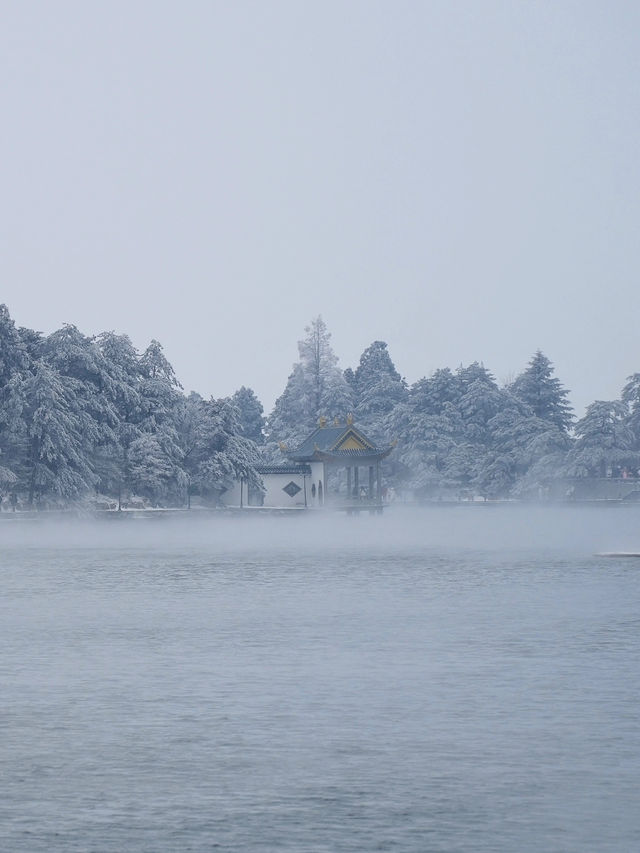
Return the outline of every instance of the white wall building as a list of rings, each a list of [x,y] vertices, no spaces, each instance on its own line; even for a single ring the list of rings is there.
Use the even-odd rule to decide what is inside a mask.
[[[333,423],[330,427],[323,421],[297,449],[291,451],[283,450],[290,461],[281,465],[261,466],[256,467],[264,486],[264,492],[254,489],[243,479],[222,495],[223,502],[227,507],[242,508],[261,507],[277,509],[310,509],[339,501],[343,505],[375,507],[382,503],[380,463],[392,450],[392,446],[377,448],[348,420],[346,424]],[[329,496],[327,489],[327,477],[342,469],[343,482],[342,495],[338,498]]]

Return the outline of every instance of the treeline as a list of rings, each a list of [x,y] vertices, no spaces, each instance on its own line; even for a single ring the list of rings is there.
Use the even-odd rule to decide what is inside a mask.
[[[126,336],[108,332],[89,338],[70,324],[46,337],[26,328],[16,328],[5,305],[0,306],[0,494],[6,506],[52,507],[100,494],[125,504],[136,494],[155,504],[186,505],[194,494],[214,503],[239,475],[255,482],[256,443],[262,428],[262,406],[250,390],[242,388],[231,398],[203,400],[197,393],[185,395],[159,343],[155,340],[140,354]]]
[[[567,480],[637,475],[640,462],[640,374],[632,375],[618,400],[592,402],[582,419],[575,422],[566,389],[560,383],[548,358],[538,350],[522,373],[505,387],[499,387],[491,373],[478,361],[454,370],[443,368],[409,386],[397,371],[384,342],[376,341],[363,352],[356,370],[340,371],[325,324],[319,317],[306,329],[306,337],[299,345],[299,358],[267,424],[268,437],[295,444],[320,416],[343,418],[345,412],[354,412],[357,423],[380,443],[397,442],[397,449],[386,464],[387,483],[421,497],[480,495],[487,498],[544,497],[565,488]]]
[[[243,386],[232,397],[204,399],[194,392],[185,395],[157,340],[140,353],[126,336],[108,332],[90,338],[69,324],[47,336],[15,325],[5,305],[0,307],[0,498],[6,507],[49,507],[100,496],[125,505],[136,495],[155,505],[189,505],[192,497],[214,505],[239,476],[260,487],[258,464],[283,460],[282,444],[293,448],[323,417],[344,419],[351,412],[359,426],[379,444],[398,443],[384,470],[387,484],[423,497],[477,494],[488,498],[544,496],[556,484],[569,478],[591,478],[637,474],[640,463],[640,373],[630,377],[619,400],[594,402],[576,424],[565,391],[546,356],[537,351],[524,371],[507,387],[500,387],[480,362],[453,371],[445,367],[409,386],[397,370],[384,342],[376,341],[365,350],[356,369],[341,370],[322,318],[313,320],[298,345],[299,358],[268,420],[253,390]]]

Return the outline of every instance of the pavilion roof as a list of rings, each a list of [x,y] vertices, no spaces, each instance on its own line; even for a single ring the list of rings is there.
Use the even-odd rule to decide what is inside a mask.
[[[314,430],[298,447],[287,454],[290,459],[300,462],[308,462],[318,460],[329,461],[384,458],[390,452],[393,447],[378,447],[363,433],[352,424],[344,425],[321,426]]]
[[[264,465],[257,465],[255,469],[258,474],[263,475],[277,474],[290,475],[311,475],[311,468],[306,464],[284,464]]]

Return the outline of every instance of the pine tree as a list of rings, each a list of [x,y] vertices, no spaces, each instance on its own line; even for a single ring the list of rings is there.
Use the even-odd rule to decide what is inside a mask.
[[[407,399],[407,385],[398,372],[388,352],[387,343],[375,340],[362,354],[359,364],[353,376],[353,387],[355,391],[355,412],[358,420],[376,432],[380,431],[380,420],[390,413],[394,407]]]
[[[338,365],[338,359],[330,344],[331,335],[328,331],[322,317],[318,316],[305,328],[306,336],[298,345],[300,360],[303,370],[307,404],[309,408],[309,426],[313,426],[318,417],[323,416],[329,418],[344,416],[350,410],[352,403],[351,392]]]
[[[640,373],[636,373],[628,377],[627,382],[622,391],[622,400],[628,408],[627,423],[634,435],[634,447],[640,450]]]
[[[623,467],[637,467],[640,462],[640,453],[634,449],[635,437],[628,423],[628,407],[623,401],[596,401],[588,406],[584,417],[578,421],[575,427],[576,441],[566,460],[566,473],[573,477],[605,477]]]
[[[265,421],[263,407],[259,400],[252,389],[243,386],[232,395],[232,403],[237,407],[239,414],[239,423],[240,431],[243,436],[260,445],[264,443],[264,427]]]
[[[0,493],[6,493],[15,485],[24,450],[24,425],[21,418],[23,406],[23,396],[24,384],[22,380],[29,363],[29,358],[23,341],[5,305],[0,305],[0,467]]]
[[[73,388],[55,369],[41,361],[34,365],[33,372],[24,380],[23,395],[24,405],[23,412],[28,450],[28,454],[24,462],[23,487],[27,494],[28,505],[33,505],[35,499],[51,494],[68,499],[78,499],[96,483],[96,477],[90,463],[90,450],[97,438],[96,422],[78,404]]]
[[[116,412],[113,443],[98,449],[96,455],[96,469],[100,478],[100,488],[104,493],[117,496],[120,506],[124,493],[133,488],[129,462],[129,451],[131,446],[142,434],[142,423],[148,411],[143,402],[142,383],[144,377],[139,354],[127,335],[118,335],[110,330],[99,335],[95,341],[107,365],[108,380],[105,384],[104,392],[112,403]]]
[[[22,340],[9,313],[6,305],[0,303],[0,389],[4,388],[15,373],[26,368],[28,361],[27,354]]]
[[[150,499],[153,505],[157,505],[171,493],[172,486],[182,486],[182,479],[172,460],[161,446],[156,436],[148,433],[143,433],[131,443],[128,453],[128,467],[129,482],[135,493]]]
[[[461,394],[456,404],[461,417],[462,437],[472,444],[487,447],[491,444],[491,431],[489,427],[489,422],[504,406],[506,402],[506,395],[498,387],[493,376],[482,364],[475,362],[465,368],[460,367],[456,374],[460,384]]]
[[[330,335],[322,318],[318,316],[305,330],[307,335],[298,345],[300,360],[295,364],[282,395],[278,399],[268,422],[268,435],[271,442],[282,441],[292,446],[297,443],[316,426],[319,418],[323,416],[328,418],[343,417],[352,410],[352,391],[338,366],[338,360],[330,345]]]
[[[462,454],[458,447],[463,432],[461,416],[457,406],[461,391],[459,379],[448,369],[436,371],[432,376],[417,381],[409,390],[406,400],[397,404],[384,420],[386,434],[398,440],[396,480],[420,495],[424,496],[459,483]]]
[[[551,362],[539,349],[531,359],[525,371],[517,377],[510,387],[510,391],[519,399],[528,405],[535,416],[541,419],[555,424],[559,429],[567,431],[571,428],[573,420],[572,409],[567,400],[568,391],[563,388],[559,380],[553,376],[554,369]]]
[[[242,435],[237,408],[230,398],[204,400],[193,393],[187,400],[186,412],[190,424],[185,435],[189,442],[185,445],[185,470],[189,478],[189,494],[198,494],[205,498],[217,501],[226,489],[230,488],[236,480],[242,478],[257,490],[262,488],[261,480],[255,469],[258,459],[256,444]]]
[[[41,345],[42,358],[63,377],[66,385],[73,393],[76,406],[84,412],[93,422],[95,430],[95,447],[111,447],[115,440],[115,430],[118,420],[118,413],[112,397],[111,379],[107,362],[96,341],[82,334],[75,326],[67,324],[44,339]]]

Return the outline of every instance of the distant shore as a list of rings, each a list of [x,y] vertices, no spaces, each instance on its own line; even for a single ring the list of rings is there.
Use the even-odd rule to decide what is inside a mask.
[[[245,517],[325,515],[337,512],[348,514],[368,513],[374,509],[366,506],[360,507],[335,505],[323,508],[251,507],[238,508],[216,507],[181,508],[177,507],[110,510],[99,510],[79,508],[36,510],[24,510],[0,512],[0,524],[22,524],[58,521],[98,521],[102,523],[123,523],[137,521],[198,520]],[[399,502],[383,505],[382,509],[393,514],[414,510],[493,508],[545,509],[570,508],[611,508],[615,507],[640,508],[640,502],[632,502],[621,499],[592,499],[588,500],[564,500],[540,502],[511,500],[457,501],[446,500]]]

